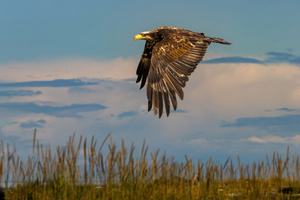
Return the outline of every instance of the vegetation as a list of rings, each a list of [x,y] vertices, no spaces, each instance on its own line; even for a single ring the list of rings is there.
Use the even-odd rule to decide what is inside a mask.
[[[97,150],[96,142],[93,137],[88,148],[87,139],[81,136],[79,142],[75,144],[75,135],[71,136],[65,147],[58,146],[53,153],[49,147],[43,147],[36,138],[36,131],[33,140],[33,156],[29,156],[25,162],[16,155],[15,145],[12,151],[8,143],[5,147],[2,140],[0,146],[0,179],[6,199],[131,199],[238,199],[292,199],[298,197],[300,165],[298,156],[294,155],[290,158],[288,149],[286,158],[282,159],[281,155],[274,153],[271,161],[266,155],[266,161],[255,162],[250,165],[243,165],[237,156],[238,166],[234,166],[231,158],[222,164],[213,160],[193,162],[192,158],[185,157],[185,162],[176,162],[173,157],[168,158],[165,154],[159,155],[159,151],[148,154],[148,148],[144,142],[139,157],[134,159],[134,144],[128,151],[125,147],[124,140],[119,151],[109,134]],[[102,148],[107,141],[109,149],[108,155],[103,155]]]

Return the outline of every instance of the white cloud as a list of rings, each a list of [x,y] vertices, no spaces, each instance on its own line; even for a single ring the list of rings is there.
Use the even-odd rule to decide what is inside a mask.
[[[194,139],[190,141],[190,143],[199,145],[200,144],[207,143],[207,140],[204,138],[196,138],[198,139]]]
[[[224,117],[230,115],[234,117],[241,116],[256,116],[263,113],[265,109],[272,109],[281,107],[283,105],[288,105],[291,107],[299,107],[300,91],[300,71],[298,66],[285,64],[275,65],[243,64],[217,64],[213,65],[209,64],[202,65],[200,64],[190,79],[185,90],[185,99],[181,108],[195,113],[211,111]]]
[[[136,68],[138,63],[138,60],[131,58],[123,59],[125,58],[118,58],[113,60],[107,61],[99,61],[82,59],[70,60],[64,60],[37,62],[18,63],[16,62],[14,63],[0,64],[0,71],[1,69],[0,79],[1,81],[14,82],[44,80],[64,79],[83,78],[90,78],[113,79],[119,80],[122,79],[130,78],[134,77]]]
[[[261,137],[262,138],[256,137],[254,136],[247,139],[249,141],[259,143],[279,143],[290,144],[299,145],[300,143],[300,135],[296,135],[293,137],[283,137],[268,135],[269,136]]]

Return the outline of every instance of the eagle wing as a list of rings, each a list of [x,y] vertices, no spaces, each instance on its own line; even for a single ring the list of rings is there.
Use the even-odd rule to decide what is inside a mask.
[[[159,117],[161,117],[163,110],[163,104],[165,104],[166,114],[169,115],[170,111],[170,99],[175,111],[177,107],[176,93],[182,101],[184,94],[182,88],[186,86],[186,82],[190,79],[188,78],[195,69],[197,65],[202,59],[210,42],[203,34],[191,32],[189,32],[185,34],[172,33],[174,34],[165,34],[163,40],[153,45],[150,68],[148,74],[147,89],[148,107],[148,111],[150,111],[153,105],[155,116],[159,111]]]

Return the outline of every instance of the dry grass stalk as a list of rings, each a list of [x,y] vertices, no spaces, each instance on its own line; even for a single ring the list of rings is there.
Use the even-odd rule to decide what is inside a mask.
[[[53,155],[50,146],[41,145],[37,139],[35,130],[33,138],[33,156],[28,156],[27,161],[23,161],[16,153],[16,146],[12,151],[8,143],[5,148],[2,140],[0,148],[0,182],[5,182],[6,194],[11,199],[19,199],[22,195],[29,199],[144,199],[229,199],[233,198],[244,199],[269,199],[285,197],[289,198],[298,195],[299,183],[299,156],[294,155],[290,157],[288,148],[285,160],[281,155],[274,153],[271,163],[266,155],[266,161],[260,161],[245,165],[240,162],[239,156],[237,156],[237,167],[234,166],[233,160],[229,157],[225,163],[216,162],[211,158],[204,163],[201,159],[195,164],[192,157],[185,156],[185,162],[175,162],[173,156],[168,158],[165,153],[159,155],[159,149],[150,155],[150,160],[147,156],[148,150],[144,139],[139,158],[135,158],[135,147],[132,143],[128,152],[123,138],[119,151],[110,134],[109,134],[97,150],[97,141],[93,136],[88,147],[87,138],[80,137],[77,144],[74,133],[64,147],[57,146]],[[109,138],[108,154],[103,156],[102,149]],[[12,180],[12,185],[8,184]]]

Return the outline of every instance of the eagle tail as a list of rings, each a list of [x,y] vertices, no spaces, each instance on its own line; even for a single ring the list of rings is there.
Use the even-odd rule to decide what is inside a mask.
[[[229,45],[232,44],[228,42],[223,40],[222,38],[216,38],[208,37],[208,41],[211,42],[224,44]]]

